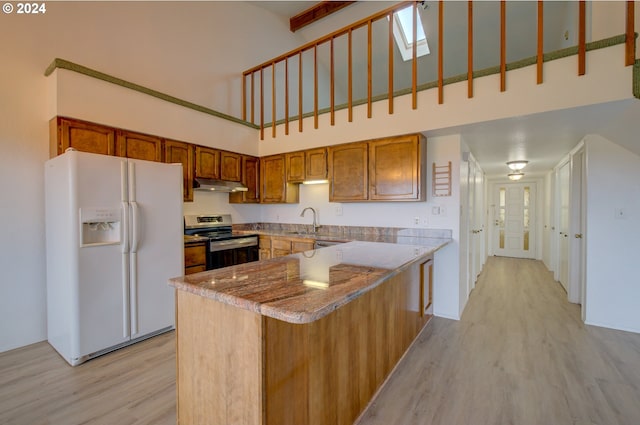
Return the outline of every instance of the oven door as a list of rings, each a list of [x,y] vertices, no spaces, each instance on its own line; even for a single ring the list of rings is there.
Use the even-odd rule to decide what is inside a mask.
[[[216,269],[258,260],[258,237],[252,236],[219,241],[211,241],[207,261],[207,270]]]

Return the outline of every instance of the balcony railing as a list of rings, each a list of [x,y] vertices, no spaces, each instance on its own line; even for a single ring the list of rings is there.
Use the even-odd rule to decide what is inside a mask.
[[[567,51],[578,58],[577,75],[584,75],[586,71],[586,2],[505,2],[444,2],[440,0],[432,2],[405,1],[243,72],[242,103],[242,119],[258,125],[263,140],[265,127],[269,126],[275,139],[277,124],[284,124],[284,134],[288,135],[291,121],[298,121],[298,131],[303,132],[303,118],[313,116],[314,128],[318,128],[320,113],[330,113],[330,125],[335,125],[335,110],[346,108],[348,121],[352,122],[354,105],[367,104],[367,117],[372,117],[372,102],[387,98],[388,114],[394,114],[394,97],[410,93],[412,109],[417,109],[418,91],[437,86],[439,103],[444,103],[444,86],[447,82],[467,80],[469,98],[473,97],[473,78],[497,71],[500,75],[500,91],[506,91],[506,71],[515,65],[537,64],[536,83],[543,84],[543,62],[552,59],[547,52]],[[412,58],[406,64],[395,49],[393,31],[394,14],[408,7],[412,7],[413,41],[416,37],[416,22],[421,19],[433,54],[418,58],[416,42],[412,43]],[[626,66],[635,64],[634,1],[626,1],[625,62]],[[465,27],[467,33],[463,44],[457,36]],[[575,22],[577,26],[561,31],[568,22]],[[458,59],[466,55],[466,66]],[[508,30],[515,34],[507,39]],[[553,37],[557,33],[563,34],[561,38]]]

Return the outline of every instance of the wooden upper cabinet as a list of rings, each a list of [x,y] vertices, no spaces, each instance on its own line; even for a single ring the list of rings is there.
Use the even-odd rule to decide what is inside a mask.
[[[261,184],[260,203],[297,203],[299,198],[299,186],[295,184],[286,181],[286,176],[285,155],[281,154],[261,158],[260,161]]]
[[[50,122],[50,157],[54,157],[65,152],[67,148],[71,147],[80,151],[108,155],[115,155],[115,150],[116,130],[113,128],[97,124],[60,117],[55,117]]]
[[[160,137],[137,133],[125,130],[118,130],[116,141],[116,154],[121,157],[160,162],[162,161],[162,140]]]
[[[196,146],[195,151],[196,171],[195,169],[196,177],[204,178],[219,179],[220,177],[220,151],[215,149],[201,146]]]
[[[327,179],[327,148],[319,148],[302,151],[287,153],[285,154],[286,164],[286,171],[287,181],[293,183],[302,183],[303,181],[318,180],[322,180]]]
[[[330,187],[329,198],[330,202],[344,202],[363,201],[368,199],[368,146],[367,142],[358,142],[329,147],[329,171]]]
[[[181,163],[183,167],[183,195],[184,201],[189,202],[193,201],[193,190],[194,168],[194,152],[193,145],[183,142],[168,140],[164,140],[164,162],[169,163]]]
[[[317,149],[305,150],[305,180],[322,180],[327,179],[327,173],[328,169],[327,164],[327,148],[319,148]]]
[[[382,201],[395,200],[400,201],[425,200],[423,174],[421,168],[423,147],[424,143],[420,134],[411,135],[382,139],[369,142],[369,200],[376,201]]]
[[[285,153],[286,169],[286,174],[287,182],[296,183],[300,183],[305,180],[305,151],[298,151],[298,152]]]
[[[225,151],[221,151],[220,154],[220,177],[222,180],[240,182],[242,175],[242,156],[239,154]]]
[[[242,175],[241,182],[249,189],[245,192],[233,192],[229,194],[229,203],[260,203],[260,189],[259,158],[250,156],[242,155]]]

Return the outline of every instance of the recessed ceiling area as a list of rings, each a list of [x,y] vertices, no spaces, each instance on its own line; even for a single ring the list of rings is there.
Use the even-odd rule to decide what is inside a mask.
[[[573,148],[588,134],[598,134],[619,144],[640,156],[640,141],[635,135],[639,134],[640,128],[637,117],[640,117],[640,101],[634,99],[626,100],[525,116],[441,129],[424,133],[427,138],[446,135],[459,134],[481,166],[488,178],[505,178],[508,172],[507,161],[524,159],[530,161],[524,171],[528,177],[542,176],[549,171]]]

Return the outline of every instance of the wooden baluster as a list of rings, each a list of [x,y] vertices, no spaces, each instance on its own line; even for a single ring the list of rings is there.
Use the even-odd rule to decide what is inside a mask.
[[[473,98],[473,1],[469,0],[468,3],[468,67],[468,98]]]
[[[272,138],[276,137],[276,87],[275,80],[276,68],[276,64],[275,61],[272,65],[272,121]]]
[[[330,45],[330,123],[333,127],[335,124],[335,75],[334,66],[335,68],[334,59],[334,38],[331,38]]]
[[[538,22],[537,29],[537,84],[543,84],[543,70],[544,48],[543,41],[544,37],[543,10],[543,0],[538,0],[537,15]]]
[[[388,68],[389,66],[388,72],[389,76],[388,85],[388,113],[393,115],[394,109],[394,101],[393,84],[394,62],[394,45],[393,27],[394,13],[390,12],[388,16]]]
[[[372,22],[370,19],[367,24],[367,35],[368,39],[367,44],[367,71],[368,69],[367,78],[367,117],[370,118],[372,117]]]
[[[413,43],[412,48],[412,109],[417,109],[417,2],[413,2],[412,9],[412,24],[413,22],[412,39]]]
[[[247,74],[243,73],[242,80],[242,120],[246,121],[247,114],[246,111],[246,85],[247,83],[246,78]]]
[[[626,35],[625,58],[625,65],[628,66],[635,64],[636,50],[636,44],[634,24],[635,14],[635,5],[633,0],[627,0],[626,17]]]
[[[318,45],[316,44],[314,47],[313,53],[314,57],[313,56],[314,66],[314,128],[317,129],[318,127],[318,70],[317,49]]]
[[[578,75],[581,76],[586,73],[586,5],[584,0],[579,0],[579,29],[578,52]]]
[[[348,122],[353,122],[353,75],[352,52],[352,29],[349,29],[348,34]]]
[[[289,135],[289,88],[288,81],[289,77],[288,72],[288,58],[289,57],[285,58],[285,91],[285,135]]]
[[[506,90],[506,0],[501,0],[500,7],[500,91],[503,92]]]
[[[438,94],[438,103],[442,105],[444,101],[443,94],[443,53],[444,45],[443,41],[444,33],[444,4],[443,0],[439,0],[438,31]]]
[[[251,83],[250,87],[251,91],[250,97],[251,95],[251,101],[250,103],[251,107],[250,116],[252,125],[253,124],[255,124],[255,93],[254,80],[255,72],[251,72]]]
[[[264,68],[260,68],[260,139],[264,141],[264,74]]]
[[[299,113],[298,118],[299,132],[303,132],[303,78],[302,55],[302,50],[299,53],[299,100],[298,98],[299,106]]]

